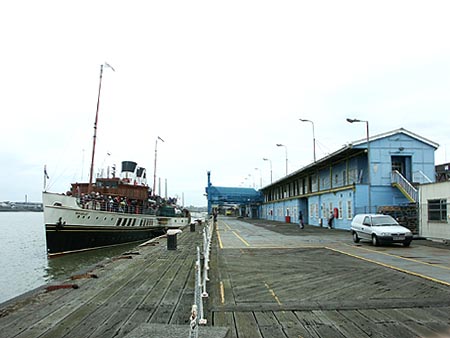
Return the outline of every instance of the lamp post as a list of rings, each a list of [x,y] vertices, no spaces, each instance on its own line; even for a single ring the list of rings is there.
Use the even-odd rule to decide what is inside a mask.
[[[285,168],[286,166],[286,177],[288,174],[288,161],[287,146],[282,144],[276,144],[277,147],[285,147],[285,151],[286,163]]]
[[[271,160],[267,158],[263,158],[264,161],[269,161],[270,163],[270,181],[272,184],[272,162]]]
[[[310,120],[306,119],[300,119],[302,118],[298,119],[302,122],[310,122],[312,124],[313,142],[313,161],[316,162],[316,142],[315,137],[314,122]]]
[[[155,148],[154,165],[154,172],[153,189],[153,196],[156,196],[156,177],[157,159],[157,150],[158,140],[160,140],[163,142],[165,141],[160,137],[158,136],[156,139],[155,144]]]
[[[368,202],[369,214],[371,211],[371,172],[370,157],[370,153],[369,132],[369,122],[366,120],[354,119],[346,118],[347,122],[352,123],[360,123],[358,122],[366,123],[366,132],[367,152],[368,172]]]
[[[262,174],[260,168],[255,168],[255,170],[259,171],[260,177],[260,188],[262,188]]]

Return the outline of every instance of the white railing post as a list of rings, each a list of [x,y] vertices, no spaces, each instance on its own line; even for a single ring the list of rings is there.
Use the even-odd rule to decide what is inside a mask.
[[[190,333],[189,338],[198,338],[198,324],[199,326],[198,310],[200,306],[201,301],[200,296],[200,286],[199,284],[201,280],[200,275],[201,266],[200,257],[200,249],[197,245],[197,258],[195,264],[195,282],[194,289],[194,303],[192,307],[190,319]]]
[[[190,338],[198,338],[198,326],[207,324],[206,318],[204,318],[203,299],[208,297],[206,281],[209,281],[208,275],[210,256],[213,229],[211,224],[207,221],[205,226],[203,229],[203,245],[202,252],[204,260],[203,269],[202,273],[201,254],[200,249],[197,245],[197,257],[195,265],[195,281],[194,300],[194,304],[192,307],[190,319]]]

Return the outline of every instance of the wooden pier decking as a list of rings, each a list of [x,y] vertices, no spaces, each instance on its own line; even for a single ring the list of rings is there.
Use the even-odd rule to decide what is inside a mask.
[[[450,276],[450,249],[423,247],[414,241],[410,249],[397,246],[375,249],[369,244],[353,244],[349,232],[310,227],[301,230],[293,224],[258,221],[246,222],[232,218],[221,218],[217,224],[213,242],[208,285],[208,296],[205,300],[207,327],[200,331],[200,337],[252,338],[257,337],[397,337],[450,337],[450,284],[444,279]],[[67,279],[61,285],[68,287],[45,292],[45,288],[0,308],[0,337],[166,337],[188,337],[190,312],[194,299],[194,287],[196,248],[203,241],[198,225],[195,233],[186,229],[177,237],[177,250],[167,250],[166,239],[162,238],[155,245],[142,247],[98,264],[75,279]],[[427,278],[428,272],[412,273],[415,265],[423,265],[435,277]],[[436,269],[442,275],[434,275]]]
[[[60,285],[76,285],[77,289],[63,288],[48,292],[42,290],[34,295],[0,310],[0,337],[34,338],[39,337],[123,337],[143,323],[152,323],[178,325],[184,325],[189,333],[189,317],[194,298],[194,264],[196,257],[196,244],[201,242],[201,233],[187,230],[177,237],[177,250],[167,250],[165,237],[151,246],[140,247],[133,251],[104,262],[96,266],[83,278],[73,280],[69,279]],[[92,278],[94,274],[97,278]]]

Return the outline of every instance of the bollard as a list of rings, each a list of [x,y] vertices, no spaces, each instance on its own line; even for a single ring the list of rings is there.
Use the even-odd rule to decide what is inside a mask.
[[[176,250],[177,248],[177,234],[182,232],[178,229],[172,229],[167,231],[167,250]]]
[[[195,232],[195,222],[191,222],[193,223],[190,223],[190,232]]]

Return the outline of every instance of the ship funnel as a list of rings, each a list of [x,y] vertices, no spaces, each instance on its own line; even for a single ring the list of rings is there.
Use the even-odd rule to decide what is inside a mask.
[[[122,161],[122,172],[129,172],[134,173],[136,169],[137,165],[137,163],[132,161]]]

